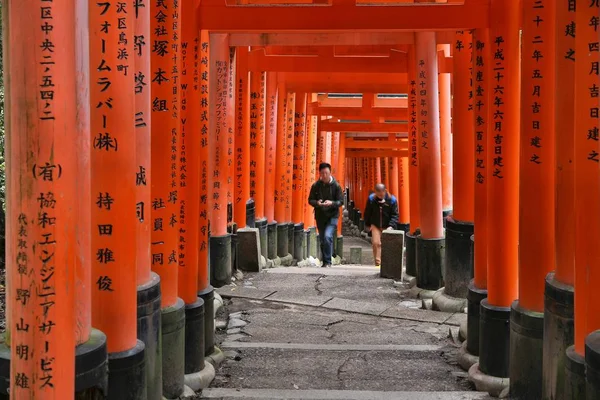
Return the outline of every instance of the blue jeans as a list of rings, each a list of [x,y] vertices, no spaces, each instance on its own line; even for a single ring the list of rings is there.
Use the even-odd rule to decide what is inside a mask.
[[[338,225],[338,218],[333,218],[323,221],[317,221],[317,227],[321,244],[321,249],[323,257],[323,265],[327,264],[331,265],[332,261],[333,245],[333,237]]]

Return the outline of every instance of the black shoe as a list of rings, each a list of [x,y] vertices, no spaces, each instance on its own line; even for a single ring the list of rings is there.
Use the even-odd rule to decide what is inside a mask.
[[[323,263],[322,268],[331,268],[331,264],[324,264]]]

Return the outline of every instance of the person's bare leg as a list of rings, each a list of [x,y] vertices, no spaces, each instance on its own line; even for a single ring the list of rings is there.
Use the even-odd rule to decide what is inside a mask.
[[[381,230],[378,228],[374,226],[371,227],[372,237],[372,243],[373,253],[375,261],[375,266],[380,266],[381,262]]]

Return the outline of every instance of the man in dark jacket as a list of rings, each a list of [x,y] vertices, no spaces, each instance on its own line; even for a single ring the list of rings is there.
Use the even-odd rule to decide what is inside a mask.
[[[381,262],[381,235],[383,230],[392,229],[396,228],[398,221],[398,203],[395,197],[387,192],[385,185],[380,183],[375,186],[375,192],[370,195],[365,208],[364,217],[365,227],[370,230],[372,237],[372,245],[376,266],[380,266]]]
[[[339,209],[343,203],[343,195],[341,187],[331,174],[331,165],[327,163],[321,163],[319,166],[320,179],[313,184],[310,190],[308,201],[314,209],[315,218],[321,243],[321,248],[323,256],[323,267],[331,267],[333,248],[333,235],[337,228],[339,215]]]

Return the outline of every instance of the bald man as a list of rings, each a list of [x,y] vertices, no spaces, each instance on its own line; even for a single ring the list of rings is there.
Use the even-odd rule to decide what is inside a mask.
[[[383,230],[395,229],[398,223],[398,203],[396,198],[388,193],[384,184],[378,183],[375,187],[375,192],[370,195],[365,208],[364,217],[365,226],[372,234],[372,247],[376,266],[380,266],[381,262],[381,235]]]

